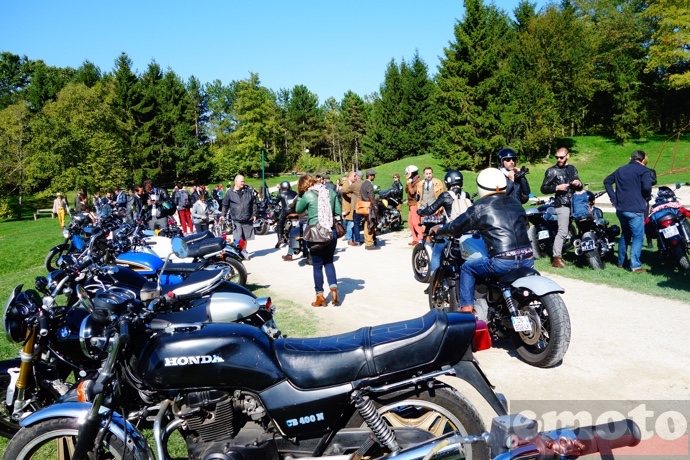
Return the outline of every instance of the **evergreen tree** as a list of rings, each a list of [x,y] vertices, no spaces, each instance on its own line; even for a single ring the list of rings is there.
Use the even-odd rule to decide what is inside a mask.
[[[21,56],[4,51],[0,55],[0,110],[1,110],[19,101],[18,95],[26,86],[29,83],[30,77],[27,64],[28,60],[26,56]]]
[[[347,91],[344,96],[341,102],[341,121],[343,125],[343,140],[347,143],[346,154],[344,160],[345,170],[360,170],[360,158],[363,139],[367,133],[366,129],[369,112],[371,107],[358,95],[351,91]]]
[[[89,87],[93,87],[101,78],[101,72],[99,68],[94,64],[87,60],[76,70],[71,82],[82,83]]]
[[[168,159],[163,154],[163,120],[161,116],[159,97],[159,86],[163,76],[160,66],[153,60],[142,75],[139,83],[141,100],[132,108],[135,124],[135,136],[133,148],[134,168],[134,176],[135,182],[140,183],[149,178],[155,182],[164,174],[163,164]]]
[[[320,156],[323,152],[319,148],[324,136],[324,118],[319,106],[318,96],[310,91],[303,85],[297,85],[290,91],[290,97],[287,103],[287,119],[288,137],[293,140],[289,145],[288,157],[296,164],[298,159],[304,157],[305,150],[309,148],[309,156]],[[303,165],[305,170],[310,169],[308,163]],[[310,157],[306,158],[308,162]]]

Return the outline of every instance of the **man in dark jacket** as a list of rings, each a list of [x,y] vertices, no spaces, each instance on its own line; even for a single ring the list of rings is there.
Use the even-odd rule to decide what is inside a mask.
[[[297,193],[291,189],[291,185],[289,181],[282,181],[279,186],[279,192],[277,198],[280,209],[280,213],[278,217],[276,226],[277,242],[274,248],[278,249],[287,239],[284,234],[286,218],[290,212],[294,212],[295,200]]]
[[[150,216],[148,223],[150,230],[161,229],[167,228],[167,217],[163,216],[161,206],[163,202],[169,200],[169,195],[166,189],[161,187],[155,187],[150,179],[148,179],[143,181],[143,186],[147,196],[147,205],[149,206]]]
[[[555,202],[554,207],[556,212],[558,227],[558,231],[553,244],[553,252],[552,267],[561,268],[567,266],[562,259],[562,248],[568,233],[570,217],[571,198],[574,190],[581,189],[582,185],[579,179],[578,173],[576,168],[568,163],[569,153],[566,148],[559,148],[556,153],[557,164],[551,167],[546,170],[544,180],[541,187],[541,193],[546,194],[555,194]]]
[[[457,237],[469,231],[477,231],[482,238],[490,256],[466,260],[461,267],[460,288],[460,299],[461,311],[472,312],[474,307],[474,290],[476,277],[502,275],[521,267],[534,267],[531,244],[527,234],[527,217],[525,211],[519,202],[505,194],[507,179],[501,171],[495,168],[488,168],[478,175],[476,181],[480,198],[460,216],[437,230],[437,235]]]
[[[246,241],[254,239],[254,231],[253,224],[256,220],[258,215],[258,206],[255,197],[254,190],[245,185],[245,178],[241,175],[237,175],[234,180],[234,187],[228,189],[223,199],[222,216],[231,218],[234,224],[233,238],[237,241],[243,239]],[[243,252],[244,258],[250,258],[245,245]]]
[[[632,154],[628,164],[619,168],[604,180],[604,186],[619,219],[621,227],[621,236],[618,249],[618,266],[623,267],[627,254],[627,248],[630,247],[630,265],[631,271],[637,273],[646,272],[646,269],[641,267],[640,257],[644,238],[644,219],[648,206],[648,202],[651,198],[652,182],[650,171],[644,164],[646,156],[645,151],[635,150]]]

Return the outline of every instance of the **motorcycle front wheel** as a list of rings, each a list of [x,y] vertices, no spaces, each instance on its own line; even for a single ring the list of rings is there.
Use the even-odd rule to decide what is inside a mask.
[[[548,294],[544,296],[531,295],[519,302],[518,310],[528,317],[532,328],[527,332],[513,332],[513,341],[518,353],[524,361],[533,366],[545,368],[553,366],[561,362],[568,349],[571,333],[571,325],[566,306],[559,294]]]
[[[428,254],[423,243],[419,243],[414,246],[412,256],[412,266],[414,277],[416,280],[422,283],[429,283],[430,277],[430,262]]]
[[[80,426],[79,420],[74,418],[56,418],[43,421],[29,427],[22,428],[12,439],[8,445],[3,457],[4,460],[52,459],[71,460]],[[122,441],[108,432],[103,438],[99,459],[114,459],[118,460],[134,458],[132,452],[124,446]],[[91,453],[95,459],[95,453]]]
[[[443,269],[439,268],[431,275],[428,290],[429,305],[431,309],[439,309],[454,312],[459,310],[459,295],[457,283],[452,279],[448,277]]]
[[[255,228],[255,230],[256,234],[260,235],[264,235],[268,233],[269,225],[268,221],[262,219],[260,222],[259,226]]]
[[[44,266],[49,273],[58,269],[58,261],[60,257],[68,252],[70,245],[65,243],[54,247],[50,250],[44,261]]]
[[[247,277],[247,273],[246,268],[242,262],[229,257],[221,261],[217,261],[204,268],[207,269],[223,269],[229,266],[231,269],[225,280],[244,286],[246,285]]]
[[[463,436],[472,435],[478,435],[485,431],[482,419],[476,408],[463,395],[453,388],[444,385],[431,390],[421,391],[417,390],[397,393],[378,399],[372,398],[375,407],[386,423],[392,428],[416,428],[429,432],[436,437],[451,431],[459,431]],[[466,444],[466,460],[488,459],[488,450],[485,442]],[[356,413],[347,425],[348,428],[366,428],[367,426],[360,414]],[[410,447],[401,445],[401,448]]]

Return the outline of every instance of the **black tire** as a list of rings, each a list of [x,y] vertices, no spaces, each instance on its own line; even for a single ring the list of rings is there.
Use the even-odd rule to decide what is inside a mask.
[[[564,241],[562,252],[564,252],[573,248],[575,239],[579,236],[576,227],[571,220],[568,227],[568,233]]]
[[[674,247],[673,251],[676,259],[677,259],[679,267],[683,270],[690,270],[690,261],[688,258],[686,247],[680,245]]]
[[[269,225],[268,221],[262,219],[260,222],[259,226],[255,229],[256,234],[261,235],[265,235],[268,233]]]
[[[412,266],[414,277],[416,280],[422,283],[429,283],[431,275],[430,270],[430,260],[424,244],[421,242],[414,246],[412,256]]]
[[[542,258],[546,256],[546,254],[540,245],[537,235],[537,226],[531,225],[528,229],[528,235],[531,245],[533,251],[533,255],[534,259],[538,259]]]
[[[44,264],[47,271],[50,272],[57,270],[59,268],[57,265],[58,260],[62,255],[67,253],[69,249],[70,245],[65,243],[66,244],[61,244],[51,249],[45,259]]]
[[[485,429],[482,418],[475,407],[460,393],[455,389],[436,381],[437,386],[429,390],[415,390],[397,393],[375,400],[375,394],[371,396],[375,406],[388,425],[394,429],[401,427],[414,427],[423,429],[438,436],[451,431],[458,431],[464,436],[481,434]],[[466,454],[466,460],[479,460],[488,459],[488,450],[485,442],[471,444]],[[357,412],[348,423],[347,428],[357,428],[368,426]],[[403,449],[410,446],[400,445]]]
[[[402,229],[403,225],[402,219],[400,217],[396,219],[391,223],[391,231],[399,231]]]
[[[601,270],[605,268],[604,263],[599,252],[599,248],[598,247],[593,250],[585,252],[585,256],[589,265],[591,269],[596,270]]]
[[[231,270],[225,280],[234,283],[245,286],[247,281],[247,272],[246,268],[242,262],[229,257],[221,261],[217,261],[205,267],[205,269],[211,269],[231,267]]]
[[[528,314],[533,329],[529,332],[513,332],[513,341],[520,356],[530,365],[545,368],[553,366],[561,362],[568,349],[571,333],[571,324],[566,306],[559,294],[552,293],[541,297],[532,295],[519,302],[518,309]]]
[[[76,438],[80,425],[79,420],[75,418],[56,418],[43,421],[29,427],[22,428],[10,441],[4,453],[3,460],[20,460],[54,458],[71,458],[68,449],[76,444]],[[134,458],[130,450],[125,451],[125,444],[109,432],[103,438],[103,455],[99,455],[99,459],[111,459]],[[60,457],[61,452],[64,456]]]
[[[13,437],[17,433],[20,428],[19,424],[10,417],[13,410],[13,406],[7,406],[6,403],[7,390],[10,382],[10,377],[7,373],[3,375],[0,375],[0,436],[9,439]]]
[[[459,295],[457,282],[445,276],[445,271],[440,267],[431,274],[428,290],[429,305],[430,309],[439,309],[453,312],[459,310]]]

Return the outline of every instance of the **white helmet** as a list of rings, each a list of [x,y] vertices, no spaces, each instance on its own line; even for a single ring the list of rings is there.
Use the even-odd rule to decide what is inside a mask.
[[[487,168],[479,173],[476,179],[478,194],[480,198],[493,194],[500,193],[505,193],[507,185],[507,181],[505,176],[498,168]]]
[[[405,175],[412,175],[412,173],[417,172],[418,172],[418,168],[416,166],[412,165],[405,167]]]

